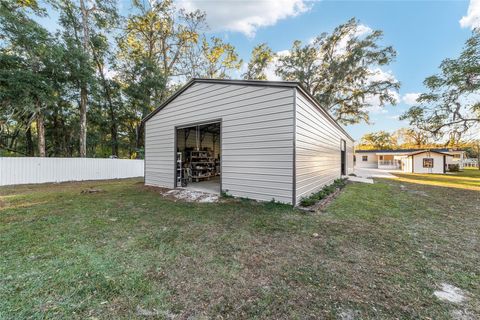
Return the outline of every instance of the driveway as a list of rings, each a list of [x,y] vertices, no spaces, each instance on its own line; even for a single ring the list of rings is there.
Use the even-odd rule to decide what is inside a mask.
[[[371,177],[372,178],[396,178],[398,177],[394,175],[391,173],[399,172],[397,173],[402,173],[402,171],[398,170],[390,170],[374,168],[355,168],[354,172],[358,177],[367,178]]]

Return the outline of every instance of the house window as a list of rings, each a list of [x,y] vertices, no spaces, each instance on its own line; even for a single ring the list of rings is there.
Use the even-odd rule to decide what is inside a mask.
[[[368,162],[368,156],[362,156],[362,161],[366,162],[367,160]]]
[[[423,158],[423,167],[426,168],[433,168],[434,164],[434,159],[432,158]]]
[[[383,155],[380,155],[379,158],[379,160],[384,160],[384,159]]]

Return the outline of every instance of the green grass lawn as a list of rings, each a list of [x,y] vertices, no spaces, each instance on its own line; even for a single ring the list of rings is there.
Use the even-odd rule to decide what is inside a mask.
[[[0,188],[0,319],[82,319],[153,318],[164,319],[241,318],[410,319],[480,318],[480,191],[476,189],[477,177],[468,172],[457,175],[445,185],[454,187],[428,185],[428,179],[439,180],[436,176],[422,178],[412,175],[396,180],[377,180],[375,184],[348,184],[343,193],[330,205],[325,213],[305,214],[284,205],[228,199],[226,203],[210,204],[182,203],[164,199],[156,191],[146,190],[138,180],[74,183]],[[444,282],[463,290],[468,300],[459,304],[440,301],[433,294]],[[99,193],[86,194],[80,192],[90,187],[101,189]],[[465,179],[464,187],[458,186],[457,179]]]
[[[444,174],[394,174],[399,176],[400,180],[413,183],[417,183],[430,185],[435,186],[441,186],[453,188],[459,188],[480,191],[480,170],[471,168],[465,168],[465,170],[461,172]]]

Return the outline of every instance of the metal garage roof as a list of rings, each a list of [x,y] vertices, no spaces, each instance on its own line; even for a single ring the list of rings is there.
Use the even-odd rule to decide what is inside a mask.
[[[215,79],[193,78],[171,96],[163,103],[143,119],[142,120],[142,125],[161,110],[178,96],[195,83],[212,83],[225,84],[242,85],[257,86],[280,87],[285,87],[296,88],[302,92],[327,118],[332,123],[344,133],[348,137],[353,141],[355,141],[336,120],[332,117],[330,113],[320,106],[313,96],[298,82],[292,81],[275,81],[253,80],[242,80],[220,79]]]

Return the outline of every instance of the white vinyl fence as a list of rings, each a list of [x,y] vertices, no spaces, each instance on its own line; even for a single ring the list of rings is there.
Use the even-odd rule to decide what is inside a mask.
[[[80,158],[54,158],[22,157],[0,157],[0,186],[6,185],[27,184],[70,181],[94,180],[117,179],[121,178],[140,177],[144,176],[144,160],[116,159]]]

